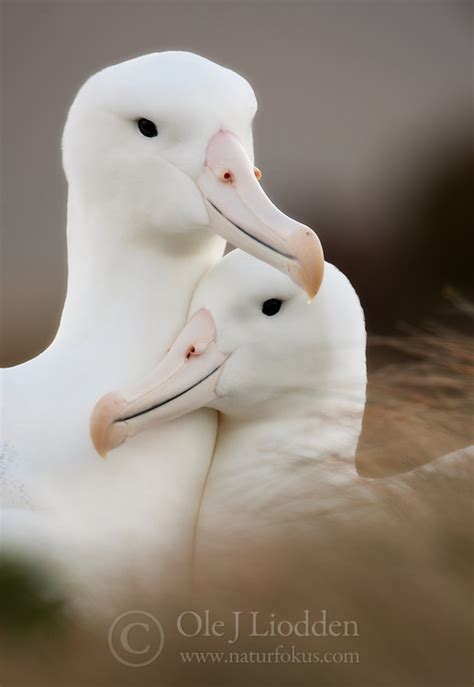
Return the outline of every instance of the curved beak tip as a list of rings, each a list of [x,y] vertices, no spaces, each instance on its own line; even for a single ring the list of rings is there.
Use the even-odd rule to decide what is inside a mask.
[[[123,440],[114,424],[121,410],[125,404],[124,399],[119,395],[115,393],[110,393],[99,400],[96,404],[92,412],[90,422],[90,436],[95,450],[102,459],[106,459],[109,451],[113,448],[117,447]]]
[[[322,247],[319,239],[315,233],[311,229],[306,229],[302,232],[299,232],[292,237],[291,244],[296,260],[296,266],[289,266],[289,274],[291,278],[303,288],[307,295],[308,303],[312,302],[317,294],[321,285],[324,274],[324,256]]]
[[[91,439],[95,450],[101,459],[106,459],[108,454],[109,449],[106,443],[105,437],[106,431],[102,431],[98,432],[91,428]]]

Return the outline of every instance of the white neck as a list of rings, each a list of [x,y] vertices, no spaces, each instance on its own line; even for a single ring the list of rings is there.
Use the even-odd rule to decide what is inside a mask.
[[[361,427],[365,400],[365,371],[361,371],[360,379],[334,392],[334,388],[311,398],[300,396],[286,399],[279,413],[275,404],[266,416],[243,421],[221,414],[216,446],[204,495],[200,523],[204,530],[219,528],[224,520],[232,521],[237,529],[247,516],[254,517],[259,511],[269,513],[265,505],[270,494],[280,494],[273,505],[280,509],[293,500],[298,500],[304,491],[312,495],[312,507],[317,503],[318,493],[324,494],[330,484],[338,485],[357,479],[354,458]]]
[[[155,234],[149,229],[140,236],[140,226],[133,227],[133,220],[118,208],[89,205],[77,202],[71,190],[68,205],[68,289],[56,345],[63,344],[69,348],[80,347],[82,356],[88,349],[97,361],[96,371],[103,381],[104,391],[117,388],[148,372],[157,362],[185,322],[192,293],[199,278],[223,253],[224,241],[206,229],[196,232],[196,236],[181,236],[176,240],[160,238],[159,227]]]
[[[240,421],[223,414],[220,419],[218,440],[212,465],[216,466],[221,457],[229,455],[235,460],[245,461],[244,455],[249,457],[258,471],[256,460],[262,466],[282,467],[289,462],[311,461],[322,469],[330,469],[333,462],[339,464],[343,461],[347,467],[347,473],[354,474],[354,457],[360,432],[365,399],[365,382],[361,380],[357,388],[351,387],[332,392],[326,396],[288,399],[272,405],[272,413],[251,421]]]
[[[345,387],[343,394],[319,394],[319,398],[301,398],[285,399],[286,412],[278,412],[277,405],[273,405],[273,413],[251,421],[242,421],[220,414],[217,443],[202,500],[195,541],[194,565],[197,584],[212,575],[216,585],[225,584],[229,575],[242,574],[241,560],[258,560],[260,553],[283,537],[287,527],[293,533],[317,526],[318,514],[334,511],[339,506],[341,490],[345,493],[358,483],[354,457],[361,428],[365,396],[365,369],[358,381]]]

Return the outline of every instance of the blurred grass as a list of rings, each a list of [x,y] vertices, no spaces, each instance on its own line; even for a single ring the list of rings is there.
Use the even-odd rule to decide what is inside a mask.
[[[369,359],[375,350],[386,361],[369,374],[368,392],[363,429],[359,443],[357,461],[359,471],[367,477],[409,470],[446,454],[474,443],[474,348],[473,343],[474,305],[451,288],[445,294],[451,305],[451,317],[455,316],[457,326],[428,323],[422,327],[400,326],[399,336],[370,336],[368,344]]]
[[[6,554],[1,554],[0,559],[0,632],[4,637],[19,638],[37,633],[55,633],[65,628],[67,614],[67,605],[66,596],[60,593],[58,580],[52,578],[51,573],[46,571],[38,561]]]

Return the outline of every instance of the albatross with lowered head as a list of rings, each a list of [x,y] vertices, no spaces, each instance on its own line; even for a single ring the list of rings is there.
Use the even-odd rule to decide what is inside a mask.
[[[225,588],[236,584],[240,595],[242,575],[247,575],[250,586],[265,584],[271,565],[266,554],[283,544],[298,538],[305,549],[316,548],[339,524],[357,521],[361,530],[372,523],[396,523],[391,500],[405,508],[422,504],[427,483],[472,473],[472,448],[447,455],[409,473],[376,480],[364,479],[357,474],[354,462],[365,403],[366,375],[366,337],[363,312],[357,295],[345,275],[327,263],[323,283],[315,301],[308,308],[301,293],[282,275],[238,250],[227,255],[203,277],[194,294],[188,322],[163,360],[142,382],[124,391],[110,393],[100,400],[91,418],[92,434],[97,450],[103,454],[151,428],[205,406],[220,411],[216,448],[203,492],[196,530],[195,551],[196,571],[204,582],[218,582]]]
[[[244,541],[279,532],[282,520],[301,507],[299,500],[302,488],[310,490],[309,479],[314,479],[311,489],[311,507],[321,499],[326,503],[330,485],[350,485],[359,480],[353,462],[361,427],[366,391],[366,337],[364,317],[357,295],[347,278],[332,265],[326,263],[323,283],[314,302],[308,306],[303,293],[284,275],[237,249],[223,258],[201,280],[192,299],[189,321],[159,365],[140,383],[124,391],[109,393],[98,402],[91,419],[91,432],[97,451],[103,455],[117,446],[133,444],[137,437],[183,415],[204,407],[220,410],[216,447],[203,493],[197,525],[197,561],[215,561],[214,554],[227,554],[209,567],[225,576],[223,560],[233,569]]]

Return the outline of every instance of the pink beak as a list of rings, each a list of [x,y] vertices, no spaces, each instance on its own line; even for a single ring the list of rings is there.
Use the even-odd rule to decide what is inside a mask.
[[[215,389],[222,367],[228,356],[222,353],[217,346],[214,321],[210,313],[205,309],[200,309],[189,321],[183,329],[167,354],[154,370],[139,384],[131,389],[107,394],[98,401],[93,410],[90,425],[91,438],[97,452],[103,457],[111,450],[117,447],[136,434],[150,427],[175,419],[206,405],[216,396]]]
[[[205,167],[196,181],[205,198],[213,229],[232,244],[288,274],[292,280],[306,291],[311,301],[316,294],[323,278],[324,260],[322,248],[317,235],[308,227],[286,216],[269,200],[257,180],[261,174],[252,164],[239,140],[232,133],[220,130],[208,144]]]

